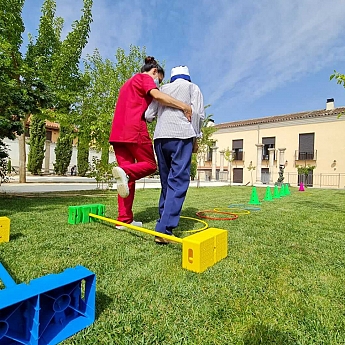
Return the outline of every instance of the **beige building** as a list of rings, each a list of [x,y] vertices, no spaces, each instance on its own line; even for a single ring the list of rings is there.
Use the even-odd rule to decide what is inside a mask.
[[[199,180],[226,180],[230,183],[244,185],[274,185],[283,171],[284,182],[296,187],[301,181],[310,186],[325,188],[345,188],[345,107],[341,108],[334,108],[334,99],[327,99],[326,109],[306,112],[225,123],[214,125],[217,129],[212,138],[216,141],[209,153],[200,159],[198,163]],[[298,173],[298,167],[311,167],[307,176]]]

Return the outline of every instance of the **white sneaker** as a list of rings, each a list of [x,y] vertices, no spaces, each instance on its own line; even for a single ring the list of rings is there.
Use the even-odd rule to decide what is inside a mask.
[[[129,224],[135,226],[142,227],[142,222],[134,221],[133,221]],[[118,225],[117,224],[116,229],[120,230],[124,230],[128,228],[126,226],[122,226]]]
[[[129,179],[124,170],[120,167],[114,167],[112,171],[113,176],[116,180],[117,186],[117,191],[120,196],[120,197],[125,198],[129,196],[129,192],[128,181]]]

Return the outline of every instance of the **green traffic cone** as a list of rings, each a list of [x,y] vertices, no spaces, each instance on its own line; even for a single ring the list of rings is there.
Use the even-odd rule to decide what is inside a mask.
[[[266,188],[265,198],[264,196],[264,201],[271,201],[273,200],[270,188],[268,185]]]
[[[257,192],[256,187],[253,187],[252,190],[251,198],[248,204],[254,205],[258,205],[261,204],[259,200]]]
[[[282,197],[286,196],[285,191],[284,183],[283,185],[282,183],[279,193],[279,195]]]
[[[279,193],[279,190],[277,185],[275,185],[274,189],[273,198],[276,199],[280,198],[281,197]]]
[[[288,195],[286,196],[291,195],[291,193],[289,189],[289,185],[287,182],[285,185],[285,195]]]

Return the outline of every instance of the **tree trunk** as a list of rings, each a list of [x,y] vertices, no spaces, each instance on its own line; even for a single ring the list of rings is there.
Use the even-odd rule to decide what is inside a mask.
[[[19,183],[26,183],[26,150],[25,135],[25,131],[19,136],[18,140],[19,138]]]

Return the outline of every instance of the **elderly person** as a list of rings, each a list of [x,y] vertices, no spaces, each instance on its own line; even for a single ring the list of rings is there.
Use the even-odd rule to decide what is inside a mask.
[[[156,153],[161,183],[161,192],[159,202],[159,217],[155,229],[158,232],[169,235],[173,235],[172,230],[178,226],[179,221],[182,208],[189,185],[190,177],[191,158],[196,139],[201,136],[201,131],[202,123],[205,117],[204,110],[203,96],[198,86],[191,82],[188,66],[180,66],[172,68],[170,83],[166,84],[161,87],[161,92],[192,106],[192,117],[190,123],[181,110],[167,107],[155,101],[151,103],[145,114],[146,121],[151,121],[157,117],[157,122],[154,134],[154,148]],[[170,241],[156,235],[155,242],[159,244],[166,244]]]

